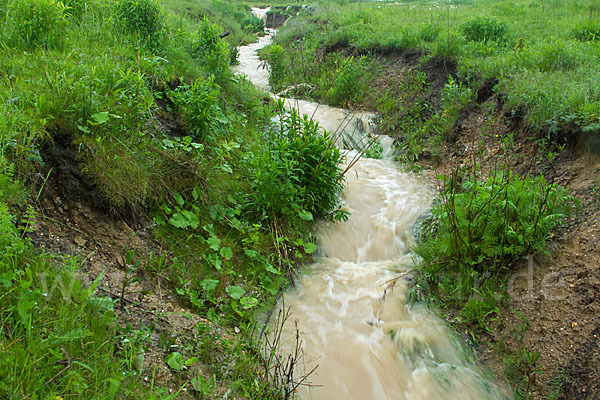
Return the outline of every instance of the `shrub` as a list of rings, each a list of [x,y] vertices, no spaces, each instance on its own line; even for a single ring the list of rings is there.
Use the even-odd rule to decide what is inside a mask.
[[[199,59],[208,71],[220,79],[229,71],[230,57],[229,45],[220,37],[220,28],[215,24],[206,19],[199,23],[199,29],[193,35],[193,47],[192,54]]]
[[[476,168],[465,175],[457,172],[450,177],[442,177],[444,184],[440,199],[432,209],[432,215],[421,227],[421,241],[416,252],[424,259],[421,274],[424,286],[429,286],[433,294],[456,307],[465,322],[477,322],[482,328],[486,328],[485,321],[488,316],[497,312],[494,292],[501,296],[500,285],[516,262],[525,255],[545,251],[545,245],[553,229],[562,223],[563,218],[570,214],[573,200],[559,185],[547,183],[543,176],[518,178],[510,170],[491,172],[487,179]]]
[[[479,17],[462,25],[462,32],[466,39],[470,41],[482,42],[486,43],[492,41],[498,43],[502,43],[506,42],[507,27],[506,23],[497,20],[493,18],[485,17]]]
[[[283,47],[277,44],[273,44],[267,48],[265,56],[269,63],[270,69],[269,81],[274,90],[281,89],[284,85],[283,82],[289,67],[289,60]]]
[[[253,15],[248,15],[242,20],[241,25],[245,30],[255,33],[260,33],[264,32],[265,25],[263,20]]]
[[[346,106],[360,102],[364,96],[366,90],[367,72],[367,59],[362,55],[358,60],[353,57],[346,58],[336,70],[333,85],[327,92],[326,97],[331,104]]]
[[[14,0],[8,3],[6,19],[9,32],[7,33],[13,45],[28,47],[46,46],[52,47],[60,43],[62,37],[60,30],[64,29],[66,21],[66,9],[62,2],[54,0]]]
[[[137,35],[140,40],[154,43],[158,40],[158,36],[162,30],[163,18],[161,13],[159,4],[154,0],[119,0],[116,4],[116,12],[117,20],[122,30],[127,33]]]
[[[280,102],[279,123],[268,132],[264,142],[265,146],[258,155],[246,159],[249,171],[250,190],[247,200],[247,210],[256,214],[259,218],[274,217],[285,217],[291,222],[322,217],[335,208],[343,186],[343,174],[339,165],[342,155],[326,132],[321,133],[318,124],[306,116],[300,117],[294,109],[286,115]]]
[[[440,36],[441,28],[439,24],[434,24],[430,23],[428,24],[421,24],[419,31],[420,38],[428,42],[433,42]]]
[[[455,265],[469,266],[480,271],[509,269],[522,255],[544,250],[546,241],[550,236],[551,230],[560,224],[562,218],[569,214],[570,207],[565,190],[554,184],[548,184],[542,176],[519,179],[510,172],[506,173],[499,172],[482,181],[469,176],[459,185],[455,182],[459,177],[445,178],[445,189],[442,195],[442,201],[433,208],[436,237],[435,243],[437,258],[445,258]],[[431,259],[432,254],[425,251],[424,254]]]
[[[219,105],[219,101],[220,87],[214,81],[214,77],[207,79],[198,79],[190,85],[186,84],[179,86],[176,90],[169,92],[169,97],[177,107],[185,128],[190,133],[197,137],[209,139],[216,133],[229,123],[227,118]]]

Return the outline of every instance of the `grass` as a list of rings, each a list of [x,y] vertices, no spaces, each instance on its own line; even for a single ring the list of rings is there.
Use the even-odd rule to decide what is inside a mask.
[[[161,360],[174,372],[174,383],[200,396],[210,395],[219,386],[229,386],[237,396],[280,398],[282,392],[267,380],[256,386],[255,374],[262,352],[250,338],[259,310],[270,305],[293,276],[298,265],[309,259],[316,248],[312,241],[313,218],[324,216],[336,206],[335,190],[340,184],[339,155],[322,160],[309,151],[310,159],[301,157],[309,147],[332,149],[331,142],[319,136],[296,141],[290,150],[282,140],[277,151],[262,139],[278,107],[263,103],[263,95],[244,78],[234,76],[230,67],[236,60],[235,46],[253,39],[262,26],[246,4],[220,1],[93,0],[60,2],[53,0],[1,0],[0,5],[0,300],[0,345],[4,357],[0,362],[0,397],[5,398],[167,398],[176,397],[151,379],[141,380],[140,365],[145,350],[154,340],[152,325],[143,323],[137,329],[122,323],[114,306],[120,299],[99,297],[76,278],[84,259],[36,251],[27,233],[35,227],[37,202],[44,193],[39,177],[52,177],[57,173],[51,153],[59,148],[72,155],[72,167],[97,190],[104,203],[99,212],[109,211],[109,218],[125,217],[153,222],[152,235],[162,250],[146,255],[127,249],[127,269],[122,292],[142,275],[159,281],[188,309],[210,320],[212,329],[242,328],[244,339],[223,348],[218,362],[237,364],[233,373],[224,373],[215,365],[214,378],[193,375],[191,365],[211,353],[202,343],[210,335],[203,330]],[[285,161],[294,157],[303,169],[302,182],[289,183],[294,195],[283,214],[259,206],[256,189],[266,169],[286,177]],[[264,165],[252,164],[253,155],[267,154]],[[71,192],[60,196],[68,202]],[[290,136],[298,129],[290,126]]]
[[[495,89],[504,99],[505,112],[525,107],[527,120],[531,126],[541,130],[551,127],[558,130],[573,128],[594,132],[599,130],[600,93],[595,89],[599,86],[600,76],[596,66],[600,59],[600,49],[595,33],[600,22],[598,11],[600,7],[597,0],[529,2],[485,0],[469,2],[357,2],[341,6],[331,2],[323,2],[311,12],[288,24],[276,38],[276,43],[283,45],[295,60],[282,83],[288,86],[294,79],[320,85],[319,77],[327,64],[327,59],[336,55],[327,53],[323,67],[319,49],[349,49],[360,54],[399,53],[418,48],[425,52],[425,59],[436,56],[450,57],[458,61],[458,78],[475,90],[489,78],[498,78],[499,82]],[[327,100],[324,89],[315,91],[315,97]]]

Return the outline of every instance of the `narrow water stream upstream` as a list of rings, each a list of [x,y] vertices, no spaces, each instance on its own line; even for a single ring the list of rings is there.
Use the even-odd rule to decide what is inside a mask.
[[[344,195],[344,207],[352,214],[347,222],[322,223],[318,231],[320,258],[300,277],[295,289],[285,294],[284,303],[291,312],[291,320],[283,329],[281,351],[292,353],[296,344],[296,325],[300,335],[304,357],[297,370],[298,376],[317,368],[306,380],[311,386],[300,386],[298,396],[302,399],[341,400],[345,399],[368,400],[401,399],[413,400],[452,399],[507,399],[493,383],[483,378],[465,358],[442,321],[424,307],[406,304],[408,281],[404,279],[392,280],[413,266],[411,229],[421,214],[429,208],[433,195],[431,187],[418,175],[401,172],[391,161],[361,158],[346,175],[347,186]],[[304,101],[286,99],[286,106],[297,108],[301,114],[307,114],[332,133],[342,126],[347,131],[344,137],[350,140],[369,131],[369,114],[351,115],[346,111]],[[270,35],[253,44],[240,48],[240,64],[236,71],[246,74],[257,87],[268,91],[268,70],[263,67],[255,51],[271,43]],[[264,16],[265,10],[253,9],[258,17]]]

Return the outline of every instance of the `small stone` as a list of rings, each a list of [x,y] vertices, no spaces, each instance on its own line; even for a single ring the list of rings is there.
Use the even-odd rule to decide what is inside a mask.
[[[576,322],[574,322],[570,325],[574,328],[577,327],[578,323]]]
[[[76,238],[75,236],[74,242],[78,245],[84,247],[87,242],[88,241],[79,236],[77,236]]]

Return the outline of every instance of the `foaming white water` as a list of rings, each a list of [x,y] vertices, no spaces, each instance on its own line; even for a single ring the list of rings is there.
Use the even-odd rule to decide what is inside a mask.
[[[257,53],[258,50],[268,45],[272,42],[272,35],[269,34],[259,38],[259,41],[248,45],[239,47],[239,54],[238,58],[239,64],[234,67],[235,71],[248,77],[253,84],[258,88],[266,91],[270,90],[269,81],[269,71],[266,64],[261,61]]]
[[[312,386],[304,386],[299,389],[300,399],[471,399],[475,400],[501,398],[466,362],[442,322],[424,308],[412,307],[406,304],[407,281],[401,279],[389,282],[413,266],[411,226],[428,207],[433,193],[418,176],[401,172],[391,162],[383,160],[361,159],[348,174],[345,196],[345,208],[352,213],[348,221],[324,224],[319,230],[321,259],[300,278],[296,288],[284,296],[285,307],[289,307],[292,319],[297,322],[304,352],[304,364],[298,375],[319,367],[307,378]],[[284,328],[282,352],[291,352],[295,343],[295,326],[289,324]]]
[[[297,393],[301,399],[343,400],[347,399],[366,400],[404,399],[408,400],[465,399],[479,400],[504,398],[491,383],[485,381],[465,359],[442,321],[433,315],[425,308],[406,304],[407,281],[396,278],[413,266],[411,227],[430,204],[433,194],[429,186],[419,176],[401,172],[387,159],[391,154],[391,141],[381,140],[384,160],[360,159],[347,174],[343,205],[351,214],[348,222],[324,223],[319,228],[320,259],[298,280],[296,288],[284,295],[279,307],[289,307],[292,319],[282,327],[280,354],[293,354],[296,346],[296,326],[299,331],[304,356],[296,371],[296,379],[317,367]],[[347,148],[357,147],[353,142],[370,132],[369,115],[351,115],[346,111],[296,99],[285,99],[286,106],[314,118],[323,127],[331,133],[342,131],[340,145]],[[269,42],[270,38],[240,50],[240,59],[244,58],[248,63],[244,71],[257,86],[268,89],[268,76],[258,67],[260,63],[255,50]]]

